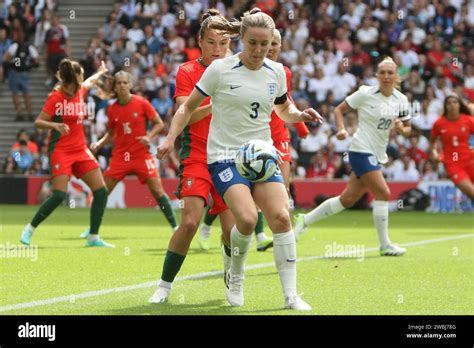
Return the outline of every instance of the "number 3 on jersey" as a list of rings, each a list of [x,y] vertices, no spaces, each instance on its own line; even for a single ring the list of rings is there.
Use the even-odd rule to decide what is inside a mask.
[[[258,116],[258,109],[260,106],[261,105],[257,102],[253,102],[251,105],[252,110],[252,114],[250,114],[250,116],[252,119],[256,119]]]

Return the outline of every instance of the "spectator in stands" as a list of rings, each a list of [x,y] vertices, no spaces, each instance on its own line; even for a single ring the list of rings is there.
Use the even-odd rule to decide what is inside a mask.
[[[308,126],[310,132],[306,138],[300,140],[300,154],[301,152],[300,160],[300,164],[304,166],[309,165],[311,159],[316,153],[318,151],[322,150],[328,143],[328,136],[322,131],[319,123],[309,123]]]
[[[150,0],[142,0],[136,5],[135,18],[139,20],[140,22],[140,26],[142,27],[151,24],[152,20],[156,13],[158,13],[158,6],[156,1]]]
[[[51,20],[51,27],[47,31],[45,35],[46,50],[45,54],[47,63],[47,68],[48,78],[45,84],[49,86],[53,85],[57,82],[56,73],[58,69],[60,61],[68,56],[71,52],[69,34],[68,28],[60,23],[60,17],[54,13]]]
[[[140,22],[137,18],[132,21],[132,26],[127,32],[127,37],[128,39],[133,41],[136,45],[143,43],[145,40],[145,35],[143,31],[140,26]]]
[[[402,87],[404,91],[408,91],[412,93],[415,100],[420,101],[424,100],[423,99],[426,87],[426,83],[421,78],[417,70],[413,69],[409,74],[408,78],[402,83]]]
[[[46,8],[41,12],[41,16],[40,19],[36,25],[35,33],[34,38],[34,44],[37,49],[42,52],[44,48],[45,42],[45,38],[46,32],[50,29],[51,25],[51,12]]]
[[[38,154],[38,147],[36,143],[30,140],[30,137],[27,132],[24,128],[21,128],[18,132],[16,138],[17,141],[12,145],[11,150],[12,151],[16,151],[21,147],[20,142],[22,141],[26,142],[28,150],[36,157]]]
[[[397,53],[400,58],[401,64],[408,69],[410,69],[414,66],[418,65],[419,63],[419,59],[417,53],[413,50],[411,49],[409,41],[403,41],[401,44],[401,50],[397,51]]]
[[[426,37],[426,32],[420,27],[416,25],[415,18],[410,16],[407,20],[406,25],[406,29],[402,30],[399,39],[400,42],[406,41],[409,34],[411,35],[411,41],[414,45],[418,46],[422,45]]]
[[[117,40],[123,37],[126,30],[122,24],[118,23],[117,17],[119,16],[113,12],[108,16],[107,22],[103,26],[101,30],[104,36],[103,40],[106,45],[110,45]]]
[[[322,151],[318,151],[312,156],[310,164],[306,169],[306,178],[311,178],[330,179],[334,178],[335,169],[331,162],[327,160],[324,156]]]
[[[339,62],[337,69],[337,74],[332,77],[333,86],[332,90],[334,97],[336,105],[339,105],[345,98],[348,95],[354,90],[357,85],[357,81],[354,75],[348,72],[347,66],[345,62]]]
[[[159,12],[161,15],[161,24],[163,27],[168,29],[174,27],[176,23],[176,16],[172,13],[170,13],[169,8],[169,4],[165,1],[164,1],[160,3],[159,8],[160,8]]]
[[[151,103],[154,108],[158,113],[163,120],[172,116],[173,106],[174,106],[173,101],[168,94],[166,89],[165,88],[161,88],[158,92],[158,96],[153,99]]]
[[[25,35],[23,31],[18,32],[18,39],[13,42],[4,56],[3,59],[11,63],[8,75],[9,87],[12,94],[12,100],[16,113],[16,117],[15,121],[25,121],[27,117],[31,122],[34,118],[32,111],[31,99],[29,91],[30,78],[29,73],[30,69],[39,65],[38,53],[34,46],[28,43],[25,39]],[[26,110],[26,114],[22,112],[19,100],[19,92],[22,92]]]
[[[371,18],[367,17],[363,20],[362,25],[357,31],[357,40],[361,43],[363,51],[370,52],[374,48],[376,43],[378,39],[379,33],[377,29],[373,24]]]
[[[144,30],[145,36],[145,42],[147,46],[149,54],[153,55],[160,52],[161,44],[157,37],[154,34],[152,25],[146,25]]]
[[[324,102],[326,99],[328,91],[333,88],[333,82],[331,77],[324,75],[322,68],[317,67],[315,73],[313,77],[309,79],[308,84],[307,91],[309,92],[313,102],[312,104],[318,105]]]
[[[29,150],[27,144],[28,143],[24,140],[20,140],[19,143],[19,148],[11,151],[10,155],[12,156],[16,163],[20,171],[23,173],[30,168],[33,164],[34,158],[32,154]]]
[[[363,84],[369,86],[374,86],[378,84],[378,81],[374,74],[374,70],[373,70],[372,66],[368,66],[364,68],[363,77],[362,75],[362,80],[361,84]]]
[[[4,167],[3,165],[2,173],[6,175],[12,175],[20,173],[16,163],[14,159],[11,155],[8,155],[5,160]]]
[[[200,57],[201,53],[200,49],[197,45],[196,39],[193,37],[189,37],[186,43],[186,47],[183,52],[184,52],[187,61],[192,60],[198,59]]]
[[[176,30],[173,28],[169,28],[167,31],[166,39],[168,44],[168,46],[171,50],[171,53],[175,55],[182,54],[186,46],[185,40],[182,37],[178,36]]]
[[[439,179],[439,175],[437,169],[436,171],[436,166],[434,162],[430,160],[428,160],[424,162],[422,169],[422,175],[421,179],[424,181],[436,181]]]
[[[10,62],[3,59],[4,55],[8,50],[11,44],[11,41],[7,34],[7,32],[6,28],[0,28],[0,81],[4,81],[8,73]]]
[[[368,53],[363,51],[359,42],[355,42],[353,46],[353,50],[351,60],[352,65],[351,70],[350,72],[356,76],[361,77],[362,77],[365,66],[366,66],[370,65],[370,58],[368,54]]]
[[[346,31],[344,27],[338,27],[336,30],[335,39],[334,41],[336,49],[340,51],[345,55],[349,55],[352,53],[353,47],[351,41],[349,40],[350,34]]]
[[[115,40],[110,53],[110,57],[114,67],[114,71],[117,71],[121,69],[126,65],[130,66],[130,65],[132,58],[132,53],[127,50],[124,48],[124,44],[122,39],[118,39],[116,40]]]
[[[412,159],[415,161],[416,167],[421,169],[423,167],[424,163],[428,158],[429,157],[427,153],[419,148],[419,141],[420,137],[416,135],[412,136],[409,137],[410,145],[407,149],[407,153],[410,157]]]
[[[419,129],[422,134],[429,139],[432,126],[439,116],[438,114],[434,113],[429,114],[428,108],[429,102],[427,99],[423,99],[421,103],[421,108],[419,112],[416,116],[412,115],[413,117],[411,121],[413,126]]]
[[[418,181],[420,176],[420,175],[415,166],[413,165],[411,157],[407,154],[404,154],[401,159],[396,161],[401,161],[401,165],[395,166],[392,181]]]
[[[123,13],[128,17],[130,21],[134,21],[133,20],[136,14],[136,1],[134,0],[121,0],[120,3],[120,8]]]

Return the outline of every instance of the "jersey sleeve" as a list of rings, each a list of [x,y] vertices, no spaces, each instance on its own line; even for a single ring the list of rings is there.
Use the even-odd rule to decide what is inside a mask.
[[[207,67],[204,73],[201,78],[195,86],[201,93],[207,97],[213,95],[217,89],[219,85],[220,78],[221,72],[221,63],[219,60],[215,60]]]
[[[363,87],[365,86],[361,86],[357,91],[345,98],[346,103],[353,109],[358,109],[363,103],[365,99],[365,93]]]
[[[189,96],[192,92],[194,88],[194,85],[188,73],[181,68],[183,67],[180,67],[176,76],[176,89],[175,94],[173,98],[176,103],[176,98],[182,96]]]
[[[288,91],[287,86],[288,81],[287,80],[287,76],[284,69],[283,70],[283,65],[279,65],[278,74],[278,79],[277,94],[276,92],[277,99],[283,97],[287,92]]]
[[[49,116],[54,117],[56,113],[56,106],[59,100],[57,96],[53,91],[47,98],[43,107],[42,112],[44,112],[49,115]]]
[[[437,121],[433,124],[433,126],[431,130],[431,138],[433,139],[438,136],[440,135],[440,123],[441,122]]]
[[[410,111],[408,99],[407,97],[403,95],[402,102],[400,106],[398,118],[403,122],[408,121],[412,118]]]

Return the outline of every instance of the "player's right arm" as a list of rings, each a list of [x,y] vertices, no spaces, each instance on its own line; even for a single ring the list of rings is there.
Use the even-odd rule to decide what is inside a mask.
[[[189,123],[193,112],[194,112],[205,99],[207,97],[203,93],[196,89],[195,88],[189,97],[178,109],[173,117],[170,127],[169,132],[164,142],[158,147],[158,151],[157,155],[158,159],[162,160],[172,151],[174,147],[174,143],[177,137],[184,129]]]
[[[113,142],[114,137],[113,134],[113,130],[109,129],[102,138],[95,143],[91,144],[90,147],[91,151],[95,154],[96,153],[103,147]]]
[[[441,133],[440,134],[439,123],[437,122],[436,121],[433,125],[430,136],[429,146],[428,153],[431,157],[432,159],[436,161],[440,161],[440,157],[438,152],[436,148],[436,145]]]
[[[335,119],[336,127],[337,131],[336,136],[338,140],[343,140],[347,138],[348,134],[345,128],[344,121],[344,113],[350,110],[351,109],[349,105],[348,105],[346,101],[344,101],[338,105],[334,110]]]
[[[212,106],[213,105],[209,104],[207,105],[201,106],[194,110],[192,114],[189,122],[188,125],[191,125],[201,120],[211,114],[212,110]],[[185,101],[190,97],[186,96],[178,96],[180,97],[176,97],[176,103],[178,108],[185,103]]]
[[[64,123],[60,123],[52,122],[50,121],[52,117],[52,116],[47,113],[43,111],[41,111],[34,123],[35,128],[42,129],[50,129],[58,131],[61,135],[65,135],[69,134],[70,130],[69,126],[68,125]]]

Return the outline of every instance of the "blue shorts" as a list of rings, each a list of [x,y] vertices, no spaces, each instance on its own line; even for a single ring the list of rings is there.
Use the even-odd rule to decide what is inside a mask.
[[[349,151],[349,162],[351,166],[353,171],[359,179],[363,174],[368,172],[377,170],[381,170],[381,166],[380,166],[376,157],[372,154]]]
[[[11,68],[9,71],[8,75],[8,79],[10,91],[14,94],[18,94],[20,91],[27,95],[29,92],[29,86],[30,80],[29,73],[27,72],[21,72],[14,70],[16,69]]]
[[[211,176],[212,181],[219,194],[222,199],[224,199],[224,194],[228,188],[236,184],[243,184],[252,189],[255,183],[248,180],[244,178],[239,174],[233,161],[227,162],[215,162],[207,165]],[[275,172],[269,179],[263,182],[279,182],[283,184],[284,179],[278,166]]]

